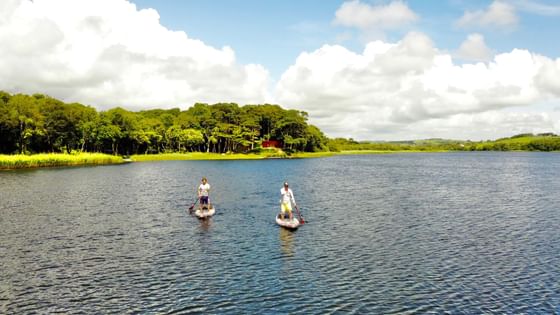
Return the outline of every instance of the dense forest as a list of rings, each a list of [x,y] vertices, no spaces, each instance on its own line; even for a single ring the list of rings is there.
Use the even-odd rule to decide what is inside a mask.
[[[234,103],[203,104],[199,102],[186,110],[174,109],[157,109],[134,112],[119,107],[99,112],[92,107],[76,103],[69,104],[42,94],[27,95],[23,94],[11,94],[0,91],[0,154],[62,152],[97,152],[123,155],[180,152],[246,153],[261,151],[264,143],[271,142],[287,153],[296,152],[341,151],[353,150],[398,151],[560,151],[560,137],[552,133],[535,134],[521,134],[508,138],[478,142],[436,139],[390,142],[357,141],[343,138],[329,139],[316,127],[307,123],[307,112],[283,109],[278,105],[265,104],[240,106]]]
[[[169,152],[258,152],[264,140],[272,140],[286,152],[311,152],[327,150],[328,139],[318,128],[307,123],[307,112],[284,109],[277,105],[266,104],[240,106],[234,103],[220,103],[211,105],[198,103],[183,112],[177,108],[168,110],[158,109],[133,112],[119,107],[99,112],[92,107],[76,103],[66,103],[51,97],[40,94],[30,95],[0,92],[0,153],[9,154],[20,153],[63,152],[99,152],[123,155]]]

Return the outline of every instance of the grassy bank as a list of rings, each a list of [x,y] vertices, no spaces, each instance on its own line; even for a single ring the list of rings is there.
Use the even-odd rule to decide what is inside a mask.
[[[252,153],[248,154],[238,153],[232,153],[224,154],[199,152],[185,153],[166,153],[142,155],[132,155],[130,160],[139,162],[143,161],[176,160],[254,160],[263,159],[294,158],[312,158],[333,156],[338,153],[328,152],[300,152],[289,155],[281,150],[275,149],[277,150],[264,150],[259,153]]]
[[[448,152],[451,150],[440,149],[442,150],[347,150],[334,153],[337,155],[344,155],[365,154],[387,154],[408,153],[435,153]]]
[[[137,155],[133,155],[130,157],[132,161],[139,162],[146,161],[185,160],[228,160],[251,159],[261,159],[265,157],[263,155],[255,154],[237,154],[239,153],[229,154],[206,153],[200,152],[194,152],[190,153],[169,153]]]
[[[30,168],[49,167],[66,166],[89,165],[116,164],[123,163],[122,157],[98,153],[85,153],[73,154],[51,153],[46,154],[24,155],[0,155],[0,169],[17,169]]]
[[[447,152],[447,150],[432,151],[410,150],[391,151],[377,150],[348,150],[337,152],[300,152],[289,155],[280,150],[266,150],[262,152],[250,154],[234,153],[223,154],[198,152],[184,153],[172,153],[150,154],[133,155],[128,159],[124,161],[122,157],[107,154],[93,153],[66,154],[56,153],[28,155],[0,155],[0,169],[15,169],[49,167],[66,166],[89,165],[117,164],[129,161],[135,162],[152,161],[185,160],[253,160],[283,158],[312,158],[329,157],[339,155],[364,154],[385,154],[406,153],[429,152]]]
[[[252,154],[233,153],[231,154],[204,153],[200,152],[186,153],[166,153],[158,154],[136,155],[131,155],[131,160],[136,162],[149,161],[183,160],[252,160],[263,159],[286,158],[312,158],[329,157],[337,155],[360,154],[390,154],[399,153],[426,152],[424,151],[414,151],[410,150],[396,151],[368,150],[355,150],[353,151],[329,152],[299,152],[288,155],[283,152],[264,152]],[[443,150],[437,152],[444,152]]]
[[[310,158],[329,157],[335,155],[339,153],[331,152],[296,152],[298,153],[294,153],[289,157],[292,158]]]
[[[560,151],[560,137],[555,135],[549,134],[534,135],[530,134],[521,134],[508,138],[504,138],[493,141],[477,142],[471,143],[465,146],[465,150],[482,151],[541,151],[545,152]]]

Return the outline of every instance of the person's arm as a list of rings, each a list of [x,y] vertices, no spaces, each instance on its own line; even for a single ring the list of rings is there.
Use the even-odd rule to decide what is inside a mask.
[[[293,204],[296,205],[296,203],[294,195],[293,196],[293,191],[290,190],[290,194]]]

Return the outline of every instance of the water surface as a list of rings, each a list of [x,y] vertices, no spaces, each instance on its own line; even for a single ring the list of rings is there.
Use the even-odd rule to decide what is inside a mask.
[[[106,166],[0,172],[0,313],[232,313],[294,313],[307,314],[344,313],[560,313],[560,180],[560,154],[491,152],[338,156],[318,159],[248,161],[165,161]],[[279,191],[284,180],[288,180],[307,223],[294,233],[276,226],[273,218],[278,209]],[[217,213],[210,221],[200,221],[185,212],[195,199],[195,190],[202,176],[208,176]]]

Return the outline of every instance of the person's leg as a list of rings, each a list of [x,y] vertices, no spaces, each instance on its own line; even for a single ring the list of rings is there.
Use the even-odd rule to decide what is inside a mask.
[[[293,217],[292,212],[292,208],[290,203],[288,203],[287,206],[288,216],[290,221],[292,221]]]

